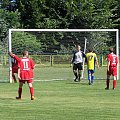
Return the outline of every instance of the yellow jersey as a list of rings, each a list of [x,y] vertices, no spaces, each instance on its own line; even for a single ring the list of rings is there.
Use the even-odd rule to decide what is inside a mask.
[[[97,55],[94,53],[90,52],[86,54],[86,59],[88,70],[94,70],[95,68],[95,63],[97,60]]]

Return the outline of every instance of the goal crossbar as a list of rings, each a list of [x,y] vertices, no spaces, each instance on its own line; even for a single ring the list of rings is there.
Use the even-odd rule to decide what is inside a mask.
[[[39,31],[44,32],[93,32],[91,31],[98,32],[102,32],[103,30],[103,32],[107,31],[105,32],[110,31],[114,31],[118,32],[120,30],[116,29],[8,29],[11,31],[37,31],[41,32]]]

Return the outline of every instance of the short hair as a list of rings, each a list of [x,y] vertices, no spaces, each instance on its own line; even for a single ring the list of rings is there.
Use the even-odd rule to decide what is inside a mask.
[[[91,48],[89,48],[88,51],[91,52],[94,50]]]
[[[113,52],[114,50],[111,46],[109,49],[110,52]]]
[[[26,50],[22,52],[23,57],[24,56],[28,54],[28,50],[27,52]]]
[[[75,46],[80,46],[80,44],[78,43],[76,43]]]

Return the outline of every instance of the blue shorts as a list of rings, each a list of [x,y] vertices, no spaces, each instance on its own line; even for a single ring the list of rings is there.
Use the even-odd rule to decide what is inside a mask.
[[[94,70],[88,70],[88,74],[93,74],[94,72]]]

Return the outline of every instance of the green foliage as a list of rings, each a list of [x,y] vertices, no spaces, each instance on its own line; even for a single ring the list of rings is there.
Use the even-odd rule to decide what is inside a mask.
[[[73,29],[98,29],[103,28],[101,29],[108,28],[119,28],[120,16],[120,9],[119,5],[120,1],[118,0],[107,0],[109,1],[101,0],[79,0],[81,1],[75,0],[57,0],[59,1],[53,0],[18,0],[17,3],[18,10],[14,12],[10,12],[6,10],[0,10],[0,16],[2,19],[1,21],[5,22],[0,24],[5,32],[6,30],[6,35],[3,39],[7,39],[7,30],[10,28],[36,28],[40,29],[40,28],[44,29],[48,28],[56,28],[60,29],[61,28],[66,29],[64,28]],[[84,38],[79,39],[79,35],[75,34],[77,33],[72,33],[73,39],[69,39],[71,35],[64,33],[58,33],[59,35],[59,39],[54,35],[40,35],[36,33],[33,34],[36,35],[36,38],[39,39],[37,42],[42,43],[43,51],[47,52],[51,52],[72,51],[75,43],[78,42],[82,44],[83,44]],[[100,32],[99,37],[95,39],[95,35],[90,34],[90,35],[83,34],[84,37],[88,37],[89,39],[94,41],[93,43],[98,42],[96,41],[100,40],[102,44],[103,40],[108,41],[108,42],[114,40],[109,38],[108,36],[107,39],[104,38]],[[8,0],[4,0],[3,3],[4,7],[10,4]],[[53,47],[57,45],[57,48]],[[104,48],[99,48],[102,49]]]
[[[14,12],[10,12],[6,10],[0,9],[0,18],[4,20],[5,24],[8,26],[7,29],[10,28],[18,28],[20,25],[19,21],[20,19],[20,15],[19,17],[20,13],[19,15],[18,11]]]
[[[110,35],[111,33],[114,37],[114,34],[109,32],[90,32],[89,34],[88,32],[87,38],[86,38],[88,43],[87,44],[87,48],[93,48],[96,53],[102,53],[107,50],[108,50],[109,46],[110,48],[109,42],[113,40],[112,39]],[[116,44],[115,43],[110,46],[113,47],[112,45]]]
[[[8,26],[4,20],[2,19],[0,19],[0,51],[2,52],[6,52],[7,50],[7,37],[8,33],[7,30]]]
[[[118,0],[107,0],[109,1],[101,0],[80,0],[82,1],[74,0],[66,0],[68,1],[62,0],[57,0],[59,1],[53,0],[29,0],[23,1],[25,0],[22,0],[18,1],[18,9],[20,13],[21,21],[23,28],[50,28],[70,28],[75,29],[80,28],[78,29],[83,29],[87,28],[92,29],[116,28],[118,26],[119,20],[119,12]],[[69,39],[69,35],[62,33],[59,40],[56,38],[57,37],[42,35],[46,37],[41,38],[40,35],[36,34],[37,38],[41,41],[43,46],[42,47],[46,50],[44,51],[49,51],[54,52],[54,45],[58,47],[55,51],[66,51],[64,50],[70,51],[71,44],[73,48],[74,43],[79,42],[83,44],[83,38],[79,40],[79,35],[73,33],[74,38],[73,40]],[[93,39],[94,43],[100,40],[101,42],[105,39],[105,41],[112,41],[112,39],[107,39],[103,38],[101,33],[100,32],[100,37],[95,39],[95,35],[94,34],[88,35],[83,35],[84,37],[88,36],[88,38]],[[69,43],[68,45],[65,43]],[[100,39],[101,36],[101,41]]]
[[[38,41],[37,43],[37,40],[35,36],[28,33],[22,32],[14,32],[12,36],[12,40],[13,44],[12,45],[13,52],[21,53],[23,50],[27,50],[31,53],[36,53],[41,51],[41,45]]]
[[[20,26],[19,21],[19,14],[16,10],[16,12],[11,12],[1,9],[0,10],[0,51],[5,52],[7,52],[7,47],[8,43],[7,45],[8,37],[8,29],[11,28],[16,28]]]
[[[4,8],[8,6],[10,2],[9,0],[1,0],[2,4],[2,8]]]

